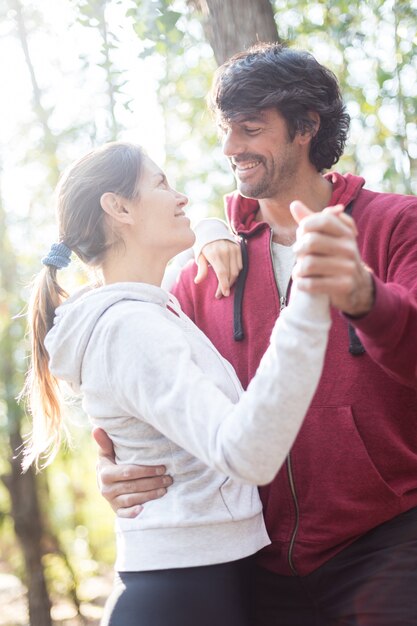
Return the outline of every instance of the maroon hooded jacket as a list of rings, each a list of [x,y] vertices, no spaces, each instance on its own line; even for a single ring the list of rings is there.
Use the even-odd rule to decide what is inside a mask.
[[[271,484],[260,489],[266,524],[272,543],[259,554],[259,564],[277,573],[306,575],[372,528],[417,505],[417,197],[377,193],[363,189],[364,179],[355,176],[330,173],[325,176],[333,185],[331,204],[341,203],[350,209],[358,228],[358,243],[363,261],[374,271],[376,300],[372,311],[361,319],[349,319],[335,310],[322,379],[298,437],[285,464]],[[216,300],[214,296],[217,282],[213,271],[202,285],[194,285],[196,266],[193,262],[185,268],[174,290],[185,312],[209,337],[225,358],[233,364],[244,387],[254,375],[269,341],[270,331],[285,299],[277,290],[271,258],[271,230],[267,223],[255,221],[258,202],[235,193],[226,198],[228,218],[233,231],[241,236],[245,266],[230,297]]]

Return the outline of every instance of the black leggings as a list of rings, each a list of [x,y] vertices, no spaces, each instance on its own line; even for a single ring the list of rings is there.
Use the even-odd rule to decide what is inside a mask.
[[[107,602],[101,626],[250,626],[250,579],[251,565],[250,558],[230,563],[208,566],[140,572],[123,572],[117,574],[113,591]]]

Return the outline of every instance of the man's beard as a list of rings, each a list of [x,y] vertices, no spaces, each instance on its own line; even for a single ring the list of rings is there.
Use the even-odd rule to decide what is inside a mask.
[[[260,199],[271,198],[286,190],[291,185],[298,168],[298,159],[291,155],[290,158],[278,164],[273,163],[269,171],[263,158],[261,162],[264,169],[264,175],[258,180],[253,182],[241,181],[235,173],[238,191],[242,196],[255,199]]]

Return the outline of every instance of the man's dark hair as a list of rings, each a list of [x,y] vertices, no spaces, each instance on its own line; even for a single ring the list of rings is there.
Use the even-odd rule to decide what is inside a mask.
[[[330,70],[323,66],[308,52],[289,48],[281,44],[272,44],[260,43],[243,52],[234,55],[216,71],[212,88],[209,98],[209,105],[222,121],[229,122],[241,116],[250,116],[265,108],[276,108],[286,121],[290,140],[294,139],[296,133],[312,132],[313,136],[310,148],[310,160],[319,172],[334,165],[342,155],[349,127],[350,118],[345,109],[336,77]],[[317,112],[320,117],[320,127],[314,135],[315,123],[308,115],[309,112]]]

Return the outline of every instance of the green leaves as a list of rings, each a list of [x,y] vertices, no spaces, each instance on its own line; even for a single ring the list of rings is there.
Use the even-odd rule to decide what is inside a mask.
[[[352,128],[345,154],[337,168],[363,174],[371,188],[402,193],[417,193],[417,181],[411,174],[410,169],[413,165],[413,155],[417,154],[417,144],[414,132],[417,109],[417,3],[403,0],[371,0],[365,3],[358,0],[335,0],[330,3],[323,0],[312,2],[305,0],[275,0],[276,20],[282,37],[287,39],[289,44],[309,50],[325,65],[331,68],[338,77],[344,97],[352,117]],[[372,150],[373,146],[380,146],[382,150],[376,164]]]
[[[133,7],[126,11],[126,16],[131,18],[134,31],[144,44],[144,49],[142,54],[142,58],[146,58],[152,53],[160,54],[162,56],[172,53],[179,54],[183,52],[182,45],[184,32],[178,28],[177,24],[182,16],[180,12],[169,9],[169,3],[163,0],[153,0],[150,2],[143,2],[138,0]]]

